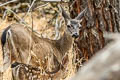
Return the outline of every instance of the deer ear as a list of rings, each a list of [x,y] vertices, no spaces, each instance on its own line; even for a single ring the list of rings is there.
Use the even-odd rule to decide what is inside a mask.
[[[84,15],[85,11],[86,13],[87,8],[87,6],[82,12],[78,14],[78,16],[74,19],[80,20],[81,20],[81,19]]]
[[[62,15],[64,18],[66,22],[70,19],[70,17],[65,11],[62,7],[61,5],[59,6],[62,13]]]
[[[80,19],[79,22],[80,23],[84,20]]]

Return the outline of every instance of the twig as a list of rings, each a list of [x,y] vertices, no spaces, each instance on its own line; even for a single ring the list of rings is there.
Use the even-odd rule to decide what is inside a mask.
[[[18,1],[19,0],[12,0],[10,1],[9,1],[5,3],[1,3],[0,6],[0,7],[3,6],[4,6],[10,3]]]
[[[32,4],[31,4],[30,8],[29,8],[27,13],[29,13],[31,9],[32,8],[34,3],[35,3],[36,0],[33,0]]]
[[[5,19],[7,11],[8,10],[5,10],[3,15],[2,19]]]
[[[24,22],[22,18],[21,18],[13,11],[12,10],[5,7],[4,6],[5,9],[11,12],[17,17],[19,17],[17,18],[21,21],[19,22]]]
[[[77,0],[74,0],[70,6],[70,8],[73,7],[73,6]]]
[[[34,4],[36,0],[33,0],[33,1],[27,12],[24,17],[26,17],[30,11],[33,6],[33,4]]]
[[[38,9],[48,5],[50,3],[45,3],[47,4],[41,5],[34,9]]]
[[[32,33],[33,31],[33,23],[34,25],[33,20],[33,16],[31,12],[32,24]]]
[[[42,0],[40,1],[49,2],[63,2],[65,0]]]

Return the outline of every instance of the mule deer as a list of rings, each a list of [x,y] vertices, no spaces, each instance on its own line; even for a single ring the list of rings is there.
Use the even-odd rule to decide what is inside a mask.
[[[38,67],[42,66],[43,69],[45,69],[46,73],[54,73],[59,71],[61,66],[63,57],[67,51],[71,48],[72,45],[75,37],[76,39],[79,35],[79,28],[82,27],[80,23],[83,16],[86,10],[85,8],[75,19],[71,19],[70,16],[68,16],[63,8],[61,7],[62,16],[64,17],[65,22],[66,26],[63,28],[65,28],[63,36],[58,40],[52,40],[45,38],[41,38],[37,36],[36,35],[33,31],[33,34],[32,31],[23,25],[21,24],[13,24],[6,28],[3,33],[2,36],[1,40],[2,44],[3,54],[4,66],[4,70],[6,70],[10,64],[14,63],[15,62],[19,62],[25,64],[29,64],[35,67],[37,66]],[[52,70],[50,71],[46,70],[49,68]]]

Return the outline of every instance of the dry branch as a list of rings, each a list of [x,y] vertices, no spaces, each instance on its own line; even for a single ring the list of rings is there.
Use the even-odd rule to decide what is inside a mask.
[[[85,66],[80,69],[76,76],[72,79],[70,80],[120,80],[120,75],[119,77],[120,73],[120,36],[119,38],[120,34],[116,33],[115,34],[111,34],[107,35],[109,34],[105,35],[105,36],[110,39],[110,38],[113,39],[114,37],[114,41],[110,44],[109,44],[102,50],[97,53]]]
[[[54,2],[64,1],[62,0],[40,0],[43,1],[48,1],[53,2],[56,1]]]
[[[11,0],[13,1],[9,1],[5,3],[1,4],[0,3],[0,7],[3,6],[4,6],[11,3],[18,1],[19,0]]]

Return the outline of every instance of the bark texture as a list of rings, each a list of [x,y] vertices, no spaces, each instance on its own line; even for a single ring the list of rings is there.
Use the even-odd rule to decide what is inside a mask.
[[[103,37],[103,33],[104,31],[113,32],[120,32],[120,20],[119,7],[120,3],[119,0],[71,0],[71,3],[69,4],[73,4],[73,8],[71,8],[71,16],[74,17],[79,13],[85,8],[87,7],[88,9],[81,24],[83,28],[81,29],[79,39],[78,39],[75,41],[77,45],[76,50],[78,54],[76,57],[79,59],[83,58],[83,60],[87,61],[89,59],[94,55],[94,53],[103,48],[107,42],[106,41]]]

